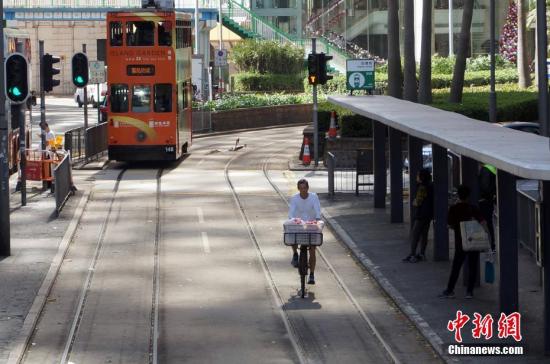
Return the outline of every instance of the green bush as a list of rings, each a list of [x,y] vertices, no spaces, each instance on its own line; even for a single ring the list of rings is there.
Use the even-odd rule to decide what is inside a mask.
[[[318,87],[319,92],[327,94],[345,94],[350,92],[346,88],[346,79],[345,75],[336,75],[324,85]],[[387,83],[387,74],[383,73],[375,73],[375,79],[376,87],[379,88],[380,87],[385,88]],[[307,77],[303,81],[304,88],[307,93],[311,88],[308,82]]]
[[[489,54],[484,56],[480,56],[473,58],[469,58],[467,61],[467,66],[466,71],[490,71],[490,58]],[[495,58],[495,62],[497,70],[502,69],[510,69],[515,68],[515,65],[509,61],[503,58],[501,55],[497,54]]]
[[[455,58],[453,57],[443,57],[436,55],[435,54],[432,58],[432,63],[431,61],[432,69],[432,74],[452,74],[453,72],[455,62]]]
[[[277,94],[256,94],[234,95],[229,94],[220,99],[206,102],[203,109],[211,111],[230,110],[240,108],[247,108],[279,105],[300,104],[311,103],[312,101],[311,95],[305,94],[286,94],[281,93]]]
[[[537,97],[537,93],[535,89],[521,90],[515,84],[499,85],[497,88],[497,121],[529,121],[538,120]],[[475,87],[468,89],[464,89],[463,100],[462,104],[453,104],[448,102],[449,98],[449,94],[448,90],[439,90],[434,93],[432,106],[442,109],[459,113],[472,118],[480,120],[489,121],[488,101],[489,99],[489,87]]]
[[[230,60],[233,61],[242,72],[257,73],[263,74],[267,73],[280,74],[299,74],[303,69],[304,62],[303,49],[288,43],[284,44],[274,41],[256,40],[248,39],[238,43],[233,47],[230,56]]]
[[[346,115],[341,115],[340,122],[340,133],[342,137],[372,137],[372,120],[366,117],[355,114]]]
[[[258,91],[289,91],[304,92],[304,85],[302,81],[302,74],[270,74],[248,73],[239,73],[234,76],[234,89],[239,92]]]

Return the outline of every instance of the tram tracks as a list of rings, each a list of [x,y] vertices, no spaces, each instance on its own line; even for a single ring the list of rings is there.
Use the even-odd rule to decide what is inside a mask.
[[[307,363],[314,362],[308,354],[308,351],[297,329],[285,308],[282,296],[278,288],[259,240],[253,228],[252,223],[234,184],[229,176],[230,167],[233,162],[239,158],[241,158],[254,151],[252,150],[245,153],[235,156],[228,161],[224,169],[224,176],[231,190],[233,197],[238,208],[257,253],[265,276],[271,290],[273,299],[279,309],[280,314],[293,346],[301,363]],[[401,362],[379,331],[367,315],[352,293],[322,250],[319,246],[317,251],[334,279],[348,301],[353,307],[362,320],[371,331],[375,338],[382,347],[389,360],[396,364]],[[272,157],[279,153],[275,152],[265,158],[262,162],[261,171],[274,192],[288,206],[288,201],[286,197],[280,190],[269,176],[268,170],[268,166]],[[264,150],[275,143],[269,143],[263,146]]]
[[[87,305],[96,273],[103,256],[106,244],[110,243],[106,239],[107,231],[116,223],[112,221],[114,207],[124,176],[128,169],[124,168],[118,173],[99,231],[94,250],[88,265],[87,273],[78,298],[78,302],[73,309],[72,319],[59,362],[61,364],[71,363],[75,348],[75,344],[78,339],[80,329],[87,311]],[[161,236],[161,180],[163,169],[158,169],[156,174],[155,203],[154,208],[156,216],[154,223],[154,240],[152,246],[153,250],[152,275],[151,279],[152,293],[150,301],[150,306],[148,358],[147,363],[156,364],[158,355],[159,317],[160,273],[159,253]],[[39,317],[43,316],[46,307],[42,307]],[[21,362],[26,362],[26,355]],[[73,236],[72,244],[76,243]]]

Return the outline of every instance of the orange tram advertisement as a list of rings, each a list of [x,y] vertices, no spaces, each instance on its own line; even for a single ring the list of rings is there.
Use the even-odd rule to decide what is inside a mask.
[[[107,52],[109,101],[108,118],[108,154],[110,160],[131,161],[177,160],[186,152],[192,140],[192,108],[191,60],[192,56],[191,15],[172,11],[148,9],[141,11],[131,11],[111,12],[107,13]]]

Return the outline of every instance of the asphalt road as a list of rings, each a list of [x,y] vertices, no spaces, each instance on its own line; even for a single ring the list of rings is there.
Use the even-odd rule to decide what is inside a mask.
[[[91,197],[76,235],[47,302],[24,359],[25,363],[61,362],[92,363],[324,363],[440,362],[415,330],[329,231],[325,229],[325,243],[317,260],[316,285],[309,287],[306,299],[299,298],[299,275],[290,264],[291,250],[282,244],[282,222],[287,216],[287,205],[270,182],[285,194],[293,192],[296,176],[286,170],[288,158],[296,151],[288,145],[299,145],[301,127],[292,127],[196,139],[188,157],[179,163],[130,165],[112,162],[107,170],[88,172],[94,183]],[[247,147],[237,151],[229,151],[237,136]]]

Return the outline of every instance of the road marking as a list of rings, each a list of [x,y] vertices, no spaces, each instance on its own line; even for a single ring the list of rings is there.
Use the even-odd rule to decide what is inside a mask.
[[[208,236],[206,232],[201,232],[202,238],[203,248],[204,252],[208,254],[209,253],[211,252],[210,247]]]
[[[199,223],[204,223],[204,218],[203,211],[201,207],[197,207],[196,209],[197,211],[198,219]]]

